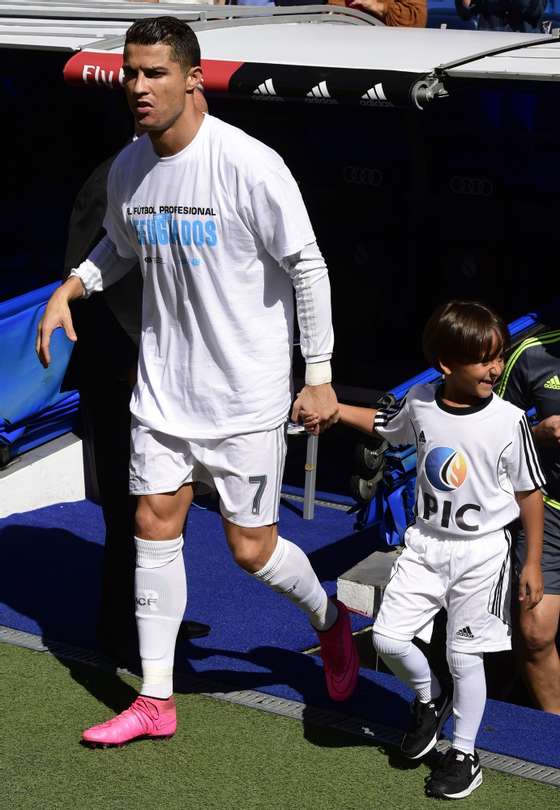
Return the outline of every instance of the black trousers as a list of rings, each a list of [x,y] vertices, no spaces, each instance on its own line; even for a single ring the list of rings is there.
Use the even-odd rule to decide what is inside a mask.
[[[137,364],[137,347],[117,321],[101,295],[95,295],[90,300],[77,302],[73,307],[73,318],[78,339],[65,380],[65,388],[79,388],[84,443],[93,463],[90,467],[95,475],[99,500],[105,521],[105,542],[101,583],[101,595],[97,626],[99,647],[106,652],[124,660],[136,657],[138,653],[134,593],[135,557],[134,532],[135,497],[129,495],[130,419],[129,403],[131,394],[131,383]]]

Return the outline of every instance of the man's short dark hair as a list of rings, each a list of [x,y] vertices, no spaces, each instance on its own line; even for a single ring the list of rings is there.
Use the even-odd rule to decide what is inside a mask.
[[[178,18],[170,16],[160,16],[138,20],[130,26],[126,33],[125,44],[125,49],[128,44],[149,45],[154,45],[162,43],[170,46],[173,60],[179,63],[186,73],[190,68],[200,65],[200,47],[196,35],[188,24]]]
[[[485,304],[475,301],[454,300],[438,307],[431,316],[424,330],[422,340],[425,357],[432,366],[439,369],[439,360],[447,365],[454,362],[467,364],[491,361],[509,346],[509,333],[504,320]]]

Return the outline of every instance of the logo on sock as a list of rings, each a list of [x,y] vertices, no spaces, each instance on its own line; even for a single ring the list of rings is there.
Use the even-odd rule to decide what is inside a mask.
[[[468,639],[474,639],[474,635],[471,630],[469,626],[465,626],[457,631],[456,633],[456,637],[458,637]]]
[[[153,590],[140,590],[136,596],[136,606],[146,608],[153,612],[157,612],[158,610],[157,604],[159,599],[159,594]]]

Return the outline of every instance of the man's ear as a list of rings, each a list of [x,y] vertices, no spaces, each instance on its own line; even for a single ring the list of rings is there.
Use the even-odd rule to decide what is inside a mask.
[[[193,92],[197,86],[203,84],[203,77],[202,70],[201,66],[194,66],[189,69],[186,78],[186,92]]]

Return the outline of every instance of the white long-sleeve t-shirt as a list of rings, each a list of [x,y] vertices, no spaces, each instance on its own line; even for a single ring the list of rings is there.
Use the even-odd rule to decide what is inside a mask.
[[[131,412],[145,425],[173,436],[210,439],[275,428],[287,418],[291,402],[291,363],[293,336],[293,301],[295,289],[303,355],[308,363],[320,363],[331,358],[333,339],[328,274],[296,182],[278,154],[239,129],[207,114],[196,136],[186,148],[171,157],[158,157],[147,135],[126,147],[113,164],[108,182],[107,236],[73,274],[82,279],[87,295],[111,285],[139,261],[144,279],[142,330],[137,384],[131,400]]]

